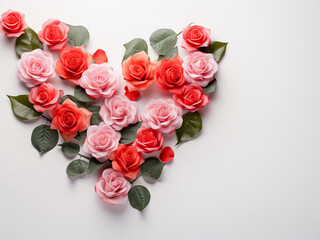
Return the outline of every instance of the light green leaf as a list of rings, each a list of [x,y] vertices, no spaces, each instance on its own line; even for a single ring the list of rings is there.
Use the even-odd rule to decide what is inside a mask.
[[[95,99],[92,99],[94,98],[89,97],[86,93],[85,89],[81,88],[83,87],[77,86],[75,88],[74,95],[77,100],[81,102],[89,102]]]
[[[10,98],[11,106],[12,110],[16,117],[20,118],[22,120],[30,120],[38,118],[41,114],[36,111],[33,107],[33,105],[29,102],[28,95],[10,96],[8,95],[9,100]]]
[[[145,40],[144,40],[140,38],[136,38],[125,44],[124,45],[125,49],[126,49],[122,62],[126,60],[129,56],[134,55],[134,54],[139,52],[144,51],[147,53],[148,53],[148,46]]]
[[[90,36],[88,30],[83,26],[75,26],[69,25],[70,28],[68,32],[68,43],[66,43],[72,47],[80,46],[84,46],[88,43]]]
[[[203,47],[199,49],[201,51],[207,53],[212,53],[214,57],[214,58],[217,62],[221,61],[221,60],[225,54],[227,45],[229,43],[220,42],[216,41],[212,41],[208,47]]]
[[[75,103],[76,103],[78,107],[84,107],[85,105],[86,104],[82,102],[77,100],[74,96],[70,95],[65,95],[61,97],[60,96],[61,101],[61,105],[65,100],[69,99]]]
[[[141,126],[142,122],[138,122],[134,124],[132,124],[124,128],[120,131],[121,135],[120,143],[125,144],[129,144],[133,142],[136,138],[137,136],[137,131]]]
[[[61,146],[62,151],[67,158],[72,158],[76,157],[80,150],[80,146],[76,143],[72,142],[66,142],[62,144],[59,144],[59,146]]]
[[[151,196],[150,193],[147,188],[141,185],[136,185],[129,190],[128,195],[129,201],[131,206],[136,209],[140,211],[141,211],[149,204]]]
[[[104,166],[111,162],[108,160],[107,160],[103,162],[98,161],[96,158],[92,157],[89,162],[89,167],[88,165],[87,173],[88,175],[92,173],[103,166]]]
[[[92,112],[91,123],[91,125],[99,125],[102,121],[100,114],[99,115],[100,110],[100,106],[90,105],[86,106],[85,108],[91,112]]]
[[[214,80],[209,83],[206,87],[203,87],[204,92],[209,93],[210,93],[214,92],[216,88],[217,81],[214,77]]]
[[[15,48],[17,56],[20,58],[21,56],[24,52],[30,52],[36,49],[43,49],[43,44],[38,38],[38,34],[31,29],[29,27],[25,29],[25,33],[24,33],[17,38]]]
[[[200,114],[197,112],[188,112],[183,115],[183,123],[181,127],[175,131],[178,140],[177,144],[184,142],[193,138],[201,131],[202,127],[202,122]]]
[[[147,179],[148,180],[157,180],[160,176],[162,172],[163,168],[166,164],[167,163],[162,163],[159,159],[154,157],[152,157],[145,159],[145,161],[141,166],[140,164],[141,171],[143,178]]]
[[[66,172],[69,177],[72,178],[83,173],[87,170],[88,166],[88,164],[87,162],[83,160],[78,159],[73,161],[67,166]]]
[[[57,145],[59,137],[58,132],[58,131],[51,129],[50,130],[50,126],[44,125],[40,125],[33,130],[31,138],[32,145],[42,154],[51,150]]]
[[[178,54],[178,49],[179,48],[175,47],[171,49],[172,50],[167,53],[168,54],[163,55],[159,55],[158,60],[159,61],[163,59],[169,59],[178,55],[179,53]]]
[[[150,42],[150,44],[159,55],[165,55],[169,52],[175,47],[177,40],[177,35],[173,30],[169,29],[158,29],[151,35],[149,40]]]

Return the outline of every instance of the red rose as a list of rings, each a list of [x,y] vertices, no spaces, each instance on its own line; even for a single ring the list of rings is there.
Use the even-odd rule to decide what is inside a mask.
[[[84,71],[88,69],[88,66],[92,63],[92,59],[91,55],[87,52],[85,52],[84,47],[77,47],[65,46],[61,51],[59,56],[61,60],[57,62],[55,70],[58,75],[64,79],[67,79],[74,83],[74,84],[79,85],[78,81]]]
[[[137,131],[137,137],[132,145],[136,146],[137,150],[140,152],[150,153],[156,151],[160,150],[162,149],[163,141],[163,137],[160,131],[155,130],[150,128],[142,127]]]
[[[192,26],[189,26],[183,29],[183,33],[182,34],[183,38],[182,40],[181,47],[184,48],[189,51],[195,51],[199,49],[201,47],[205,47],[209,46],[211,40],[210,39],[211,30],[202,26],[196,25]]]
[[[0,32],[5,33],[5,36],[10,37],[19,37],[22,33],[23,35],[24,31],[27,27],[27,25],[25,21],[25,15],[18,12],[11,10],[7,10],[9,11],[5,12],[1,15],[0,22]]]
[[[207,95],[203,94],[204,92],[202,88],[197,84],[189,84],[191,85],[186,85],[181,89],[180,93],[176,94],[173,95],[173,98],[176,104],[184,109],[188,110],[189,111],[194,112],[204,107],[209,101],[209,99]]]
[[[42,26],[42,30],[39,32],[38,37],[41,42],[47,45],[48,45],[51,50],[60,50],[67,44],[68,38],[68,32],[70,28],[70,27],[63,23],[58,20],[52,19],[48,19]]]
[[[31,89],[29,96],[29,100],[33,105],[36,111],[40,112],[44,112],[46,110],[51,110],[55,108],[59,103],[61,101],[60,98],[63,94],[63,91],[61,90],[56,89],[52,84],[48,83],[43,83]]]
[[[110,158],[112,161],[112,165],[113,169],[122,173],[125,177],[133,179],[136,179],[140,171],[140,169],[139,165],[141,165],[144,161],[140,152],[138,152],[137,148],[134,146],[127,146],[123,144],[119,144],[119,146],[117,150],[112,154],[111,154]]]
[[[161,90],[168,91],[173,93],[177,93],[185,83],[186,81],[183,73],[182,60],[179,56],[177,56],[170,59],[162,59],[158,64],[156,68],[156,71],[155,78],[158,88],[163,89]]]
[[[78,108],[76,104],[69,99],[67,99],[63,104],[58,106],[54,109],[50,111],[50,114],[53,119],[51,125],[51,129],[60,130],[61,135],[67,142],[72,140],[76,136],[78,132],[81,132],[85,130],[89,127],[92,113],[84,108]]]

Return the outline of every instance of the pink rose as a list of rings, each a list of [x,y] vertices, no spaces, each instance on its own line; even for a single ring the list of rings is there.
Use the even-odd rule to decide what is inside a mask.
[[[87,136],[83,145],[83,147],[84,151],[90,154],[98,160],[98,161],[103,162],[108,159],[109,155],[118,148],[119,141],[121,137],[120,133],[117,132],[109,126],[103,122],[101,122],[98,126],[94,125],[92,125],[88,128],[87,132]]]
[[[61,90],[56,89],[52,84],[48,83],[43,83],[31,89],[29,96],[29,100],[33,105],[36,111],[40,112],[44,112],[46,110],[50,110],[54,109],[58,105],[60,101],[60,97],[63,96],[63,91]]]
[[[52,19],[48,19],[42,26],[42,30],[39,32],[38,37],[41,42],[47,45],[52,50],[60,50],[67,44],[68,40],[68,32],[70,28],[70,27],[63,23],[58,20]]]
[[[106,124],[111,126],[116,130],[120,130],[125,127],[126,127],[130,124],[136,123],[138,121],[137,110],[137,103],[131,101],[125,97],[121,95],[117,95],[109,99],[105,99],[105,103],[101,106],[100,112],[99,112],[102,119]]]
[[[164,133],[171,133],[176,129],[181,127],[182,123],[182,118],[183,110],[179,107],[175,105],[173,99],[156,99],[158,100],[152,99],[141,114],[140,118],[143,122],[145,126],[158,130]]]
[[[209,46],[211,40],[210,39],[211,30],[202,26],[196,25],[192,26],[189,26],[183,29],[182,35],[183,39],[182,40],[181,47],[186,49],[188,51],[195,51],[199,49],[201,47],[205,47]]]
[[[36,49],[31,52],[26,52],[22,54],[21,58],[18,62],[18,79],[24,82],[26,86],[30,88],[40,84],[55,76],[54,65],[54,60],[52,54],[44,51],[40,49]]]
[[[124,178],[123,174],[110,168],[103,170],[102,174],[95,185],[95,190],[99,197],[106,203],[112,205],[123,204],[127,201],[128,197],[127,195],[129,190],[131,186],[129,182]]]
[[[200,52],[195,52],[185,57],[182,65],[184,69],[184,76],[187,82],[190,83],[196,83],[203,87],[207,86],[209,82],[211,82],[214,78],[214,74],[217,72],[218,68],[218,64],[214,59],[213,55]]]
[[[140,152],[150,153],[156,151],[158,151],[162,149],[163,141],[164,140],[162,134],[157,130],[155,130],[151,128],[142,127],[138,129],[137,133],[137,137],[135,140],[133,144],[137,149]]]
[[[115,72],[109,63],[105,63],[101,64],[92,64],[87,70],[83,72],[82,76],[79,81],[79,85],[86,90],[86,93],[92,98],[110,98],[116,93],[120,86],[120,75]]]
[[[18,37],[26,31],[24,31],[27,27],[27,25],[25,21],[25,15],[13,10],[7,10],[9,11],[5,12],[1,15],[0,22],[0,31],[1,33],[5,33],[5,36],[10,37]]]

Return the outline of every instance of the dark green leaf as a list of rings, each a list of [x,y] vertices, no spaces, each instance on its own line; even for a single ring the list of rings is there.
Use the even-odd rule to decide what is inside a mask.
[[[169,29],[158,29],[151,35],[149,40],[150,42],[150,44],[159,55],[165,55],[171,51],[175,47],[177,40],[177,35],[173,30]]]
[[[59,138],[58,131],[51,129],[50,130],[50,126],[44,125],[40,125],[33,130],[31,140],[32,144],[40,153],[44,153],[49,151],[53,149],[57,144]]]
[[[212,41],[208,47],[203,47],[199,49],[201,51],[207,53],[212,53],[214,55],[214,59],[218,62],[222,59],[225,54],[226,48],[228,43],[225,43],[216,41]]]
[[[69,177],[72,178],[83,173],[87,170],[88,166],[88,164],[87,162],[83,160],[78,159],[73,161],[67,166],[66,172]]]
[[[142,176],[147,179],[156,180],[159,178],[162,172],[163,168],[166,164],[161,162],[160,160],[154,157],[152,157],[145,159],[145,162],[141,165],[140,165]]]
[[[12,110],[15,115],[16,116],[21,119],[24,120],[30,120],[38,118],[41,114],[37,112],[36,111],[33,107],[33,105],[29,102],[28,97],[28,95],[10,96],[8,95],[9,100],[10,98],[11,106]]]
[[[129,190],[128,195],[129,201],[131,206],[136,209],[140,211],[141,211],[147,206],[150,201],[151,196],[147,188],[141,185],[138,185],[134,186]]]
[[[210,93],[214,92],[216,88],[217,81],[214,77],[214,80],[209,83],[206,87],[203,87],[204,92],[209,93]]]
[[[134,55],[134,54],[139,52],[144,51],[147,53],[148,53],[148,46],[145,40],[144,40],[140,38],[136,38],[125,44],[124,45],[125,49],[126,49],[122,62],[126,60],[129,56]]]
[[[89,167],[88,165],[87,173],[88,175],[94,172],[94,171],[107,164],[110,163],[109,160],[107,160],[103,162],[99,162],[96,158],[92,157],[89,162]]]
[[[159,61],[162,59],[169,59],[178,55],[178,49],[179,48],[175,47],[171,49],[172,50],[167,53],[168,54],[163,55],[159,55],[158,60]]]
[[[120,143],[124,144],[128,144],[133,142],[136,138],[137,134],[136,136],[137,131],[141,126],[142,122],[137,122],[137,123],[129,125],[129,126],[124,128],[119,132],[121,132],[121,136]]]
[[[200,114],[197,112],[189,112],[183,115],[183,123],[181,127],[175,131],[178,140],[177,144],[184,142],[193,138],[201,131],[202,127],[202,122]]]
[[[90,98],[86,93],[85,89],[81,88],[83,87],[77,86],[75,88],[74,95],[76,99],[82,102],[89,102],[93,100],[95,99]]]
[[[68,32],[68,43],[66,43],[72,47],[80,46],[84,46],[88,43],[90,36],[88,30],[83,26],[75,26],[69,25],[70,28]]]
[[[62,151],[67,158],[72,158],[76,157],[79,151],[80,151],[80,147],[77,143],[71,142],[65,142],[65,143],[58,145],[61,146],[62,150]]]
[[[36,49],[43,49],[43,45],[41,41],[38,38],[38,34],[31,29],[29,27],[25,29],[25,33],[24,33],[17,38],[15,48],[17,56],[20,58],[23,53],[26,52],[30,52]]]
[[[86,106],[86,109],[90,111],[91,113],[92,111],[91,124],[92,125],[99,125],[101,122],[102,121],[101,117],[99,113],[100,109],[100,106],[91,105],[87,105],[89,106]]]
[[[78,133],[75,138],[79,143],[83,144],[87,134],[87,131],[81,131],[83,132],[78,132]]]
[[[86,104],[82,102],[77,100],[74,96],[70,95],[65,95],[61,97],[60,96],[61,101],[61,105],[65,100],[69,99],[75,103],[76,103],[78,107],[84,107],[85,105]]]

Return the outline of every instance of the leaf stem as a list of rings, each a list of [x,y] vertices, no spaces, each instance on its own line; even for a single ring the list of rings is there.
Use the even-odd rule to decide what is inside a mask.
[[[91,158],[84,155],[80,153],[78,153],[79,156],[87,159],[90,160]]]
[[[137,178],[130,182],[131,184],[135,182],[141,175],[141,173],[138,177],[137,175]]]
[[[50,122],[53,121],[42,114],[40,116],[47,120],[48,121]]]

